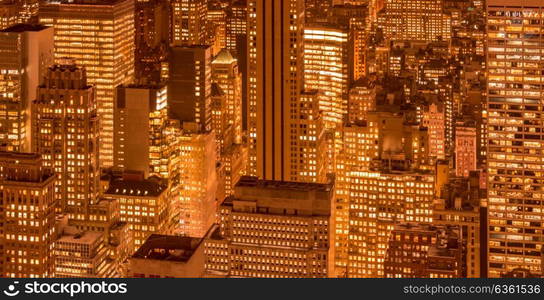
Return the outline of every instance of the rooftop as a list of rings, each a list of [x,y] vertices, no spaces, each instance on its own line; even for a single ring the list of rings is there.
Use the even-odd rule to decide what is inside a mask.
[[[152,234],[136,252],[132,257],[135,258],[167,261],[180,262],[187,262],[198,248],[203,240],[199,238],[195,238]]]
[[[230,64],[236,61],[237,61],[232,55],[229,50],[225,49],[222,49],[224,50],[221,50],[213,61],[212,63],[215,64]]]
[[[233,211],[245,213],[259,213],[273,215],[321,216],[330,216],[331,212],[332,200],[334,198],[333,183],[325,184],[288,182],[264,180],[260,180],[254,177],[242,177],[236,186],[234,196],[228,198],[223,202],[222,206],[232,206]]]
[[[16,33],[25,32],[36,32],[49,28],[49,27],[39,24],[17,24],[10,27],[0,30],[0,32],[18,32]]]
[[[18,163],[18,160],[41,160],[41,155],[36,153],[30,153],[14,152],[0,151],[0,158],[4,160],[14,160],[15,163]]]
[[[155,197],[159,196],[164,192],[166,187],[153,180],[127,180],[121,178],[117,179],[113,179],[110,183],[109,187],[105,194],[114,195],[140,196],[149,197]]]
[[[57,241],[57,242],[77,244],[92,244],[96,241],[102,237],[102,233],[96,232],[92,232],[89,231],[80,233],[72,234],[65,234],[60,237]]]
[[[265,189],[282,190],[307,191],[317,191],[328,192],[332,190],[332,186],[327,184],[308,183],[294,182],[277,181],[267,180],[260,180],[255,177],[242,177],[236,187],[252,187]]]
[[[47,3],[48,4],[60,4],[71,5],[75,4],[86,5],[113,5],[121,2],[128,1],[126,0],[60,0],[56,1],[52,1]]]

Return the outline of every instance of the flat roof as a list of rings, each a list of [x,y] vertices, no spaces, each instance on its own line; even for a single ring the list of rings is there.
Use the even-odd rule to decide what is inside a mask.
[[[59,242],[71,243],[82,244],[92,244],[102,236],[102,233],[96,232],[87,231],[82,233],[72,234],[63,235],[56,241]]]
[[[203,240],[202,238],[195,238],[179,236],[175,236],[152,234],[136,252],[131,258],[156,260],[178,262],[187,262],[192,256],[198,248]]]
[[[108,195],[119,195],[147,197],[156,197],[161,195],[167,188],[163,185],[162,185],[155,181],[149,180],[133,180],[115,179],[110,182],[109,187],[105,194]]]
[[[16,33],[25,32],[35,32],[43,30],[49,28],[49,27],[39,24],[27,24],[19,23],[21,24],[16,24],[7,28],[0,30],[0,32],[18,32]]]
[[[255,177],[242,177],[236,186],[237,187],[252,187],[266,189],[283,190],[306,191],[304,192],[312,191],[316,191],[329,192],[333,189],[331,184],[305,183],[299,182],[273,181],[271,180],[261,180]]]
[[[51,1],[45,4],[54,4],[73,5],[77,4],[82,5],[113,5],[121,2],[128,1],[126,0],[59,0],[55,1]]]

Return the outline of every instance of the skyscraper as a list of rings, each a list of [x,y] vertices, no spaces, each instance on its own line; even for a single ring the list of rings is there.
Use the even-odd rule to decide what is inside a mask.
[[[176,133],[176,140],[170,162],[171,166],[170,180],[175,181],[171,192],[174,199],[172,203],[175,213],[179,213],[176,220],[176,233],[192,237],[203,237],[215,220],[216,202],[216,195],[218,187],[217,160],[214,132],[201,132],[194,123],[184,123],[182,129]]]
[[[443,0],[385,0],[385,6],[382,12],[384,22],[382,25],[386,36],[394,40],[405,40],[424,41],[428,42],[442,40],[447,40],[451,38],[451,28],[449,28],[449,20],[443,11],[444,7]]]
[[[351,180],[350,191],[352,195],[350,202],[350,222],[348,272],[348,276],[357,278],[364,277],[371,278],[384,276],[384,267],[387,245],[391,231],[398,222],[409,222],[432,223],[432,205],[434,198],[434,175],[419,172],[401,171],[383,171],[351,171]]]
[[[75,59],[76,63],[84,67],[87,71],[88,83],[96,87],[96,100],[100,118],[101,144],[100,142],[101,167],[108,167],[113,165],[113,132],[114,128],[113,119],[114,93],[116,87],[121,84],[131,83],[134,77],[135,37],[134,30],[135,14],[134,0],[111,0],[101,1],[79,0],[73,1],[63,0],[58,2],[49,2],[40,6],[39,19],[42,24],[55,27],[55,57],[57,64],[64,58],[69,57]]]
[[[206,43],[206,28],[207,6],[207,1],[203,0],[173,0],[171,3],[171,10],[172,16],[171,18],[172,44],[176,46],[185,45],[201,45]]]
[[[211,66],[212,58],[210,46],[198,45],[187,46],[171,47],[168,65],[169,74],[168,77],[168,95],[169,117],[182,122],[192,122],[197,123],[202,131],[207,131],[211,130]]]
[[[151,0],[147,1],[136,1],[135,22],[135,74],[136,82],[141,83],[157,83],[160,81],[161,69],[161,62],[165,60],[170,39],[169,20],[169,11],[170,5],[167,1],[161,0]]]
[[[311,90],[309,91],[302,91],[297,106],[293,108],[294,113],[291,122],[291,142],[290,146],[291,158],[291,165],[290,172],[287,176],[287,181],[298,182],[326,183],[326,176],[327,154],[326,149],[325,124],[323,114],[320,108],[321,101],[323,96],[319,90]]]
[[[542,112],[544,108],[543,98],[542,49],[540,33],[544,28],[541,18],[544,2],[537,0],[488,0],[487,5],[487,55],[488,77],[487,91],[488,97],[488,173],[489,277],[498,277],[516,268],[524,268],[535,274],[542,273],[542,253],[544,242],[542,238],[544,192],[542,188],[544,181],[544,145],[543,141],[544,122]]]
[[[456,278],[461,276],[461,245],[458,227],[448,227],[444,226],[438,227],[432,226],[425,224],[416,224],[404,223],[395,226],[391,233],[391,237],[388,243],[388,247],[385,262],[385,278]]]
[[[238,62],[227,49],[223,49],[212,62],[211,66],[212,74],[212,81],[216,83],[220,86],[226,97],[226,110],[223,112],[226,113],[227,123],[232,126],[233,134],[233,141],[239,144],[242,140],[242,79],[241,74],[239,71]]]
[[[477,129],[475,123],[459,122],[456,127],[455,132],[455,158],[456,176],[461,177],[468,177],[470,172],[477,169]]]
[[[349,91],[348,104],[348,116],[347,120],[351,123],[358,122],[366,120],[367,113],[375,109],[376,105],[376,92],[377,88],[375,82],[369,79],[365,78],[361,78],[353,83]]]
[[[56,189],[60,210],[69,214],[70,219],[83,220],[87,217],[88,205],[95,204],[98,199],[100,174],[99,165],[99,134],[95,92],[94,88],[88,85],[85,69],[77,66],[71,61],[67,61],[62,64],[54,65],[48,69],[43,85],[38,86],[36,99],[33,103],[33,130],[34,150],[43,156],[44,166],[57,174]]]
[[[260,180],[253,177],[243,177],[236,187],[234,196],[226,199],[219,207],[220,222],[208,234],[205,241],[205,271],[221,276],[283,278],[295,277],[322,278],[332,274],[334,258],[333,232],[331,228],[334,198],[333,185],[327,184],[280,182]]]
[[[0,249],[0,273],[1,277],[30,278],[45,278],[54,276],[54,262],[53,247],[56,236],[55,223],[55,208],[56,204],[55,191],[55,176],[42,166],[42,160],[39,154],[27,154],[12,152],[0,152],[0,200],[0,241],[2,245]]]
[[[212,82],[213,80],[212,94],[214,94],[213,109],[214,128],[217,144],[218,152],[218,156],[223,166],[225,188],[225,195],[232,195],[234,187],[242,174],[246,172],[247,158],[247,145],[243,143],[242,124],[243,117],[242,112],[242,75],[240,72],[237,59],[232,56],[229,50],[223,49],[217,56],[212,63]]]
[[[287,0],[283,1],[269,0],[248,0],[248,89],[249,168],[249,173],[270,180],[287,180],[290,170],[291,155],[289,146],[291,142],[290,131],[291,110],[296,106],[302,87],[303,48],[304,0]]]
[[[445,159],[445,116],[444,105],[439,102],[434,101],[423,106],[422,119],[422,125],[426,127],[428,132],[429,140],[429,155],[434,157],[437,159]]]
[[[344,118],[347,114],[348,102],[348,89],[350,83],[348,61],[348,30],[338,29],[334,26],[318,25],[306,25],[304,31],[304,85],[306,89],[316,89],[322,92],[323,97],[320,98],[319,108],[323,113],[323,118],[327,127],[332,128],[342,125]]]
[[[247,45],[247,35],[247,5],[246,0],[236,0],[228,7],[226,19],[226,48],[236,57],[241,61],[242,59],[241,55],[242,49],[244,53],[248,50],[243,46]]]
[[[0,51],[3,57],[0,61],[0,147],[8,151],[31,151],[31,139],[30,135],[31,127],[31,103],[36,97],[36,88],[43,79],[47,68],[53,61],[53,29],[40,25],[19,24],[0,31]]]
[[[114,166],[124,170],[139,171],[143,172],[145,177],[156,175],[166,178],[168,169],[167,146],[165,131],[167,124],[167,88],[163,85],[123,85],[117,87],[114,111],[115,124],[114,139]]]
[[[226,13],[225,9],[216,4],[206,4],[210,6],[207,11],[206,22],[206,44],[211,45],[212,47],[212,53],[215,57],[222,49],[226,48]]]
[[[127,172],[124,178],[115,179],[111,181],[107,190],[104,194],[103,198],[118,201],[120,210],[120,218],[121,222],[126,222],[133,234],[133,248],[129,250],[131,254],[138,250],[138,249],[152,233],[165,234],[170,233],[171,228],[170,207],[168,197],[167,185],[160,181],[155,179],[143,179],[143,177],[135,176]]]
[[[21,24],[32,23],[32,18],[36,16],[38,10],[39,0],[2,0],[0,3],[0,30],[11,26],[17,24]]]
[[[3,29],[10,27],[18,23],[18,18],[19,6],[13,1],[4,1],[0,3],[0,30]]]

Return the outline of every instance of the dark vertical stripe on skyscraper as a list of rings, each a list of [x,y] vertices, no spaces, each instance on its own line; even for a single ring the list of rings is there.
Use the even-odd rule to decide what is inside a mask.
[[[262,120],[257,120],[257,122],[262,122],[262,137],[257,136],[256,138],[259,139],[260,138],[262,142],[262,162],[257,161],[256,164],[258,166],[259,162],[262,166],[262,174],[263,178],[266,178],[266,138],[266,120],[267,122],[266,113],[266,84],[267,80],[266,59],[267,50],[266,52],[266,30],[267,26],[266,17],[266,7],[267,3],[263,0],[262,7],[262,20],[261,18],[262,26],[262,33],[261,37],[262,41],[262,65],[262,83],[261,81],[262,89],[262,99],[258,99],[258,93],[255,101],[262,101]],[[255,2],[256,8],[256,17],[257,17],[255,26],[258,27],[259,18],[258,5],[258,0]],[[256,36],[255,41],[257,50],[256,53],[258,55],[259,44],[257,42],[260,37]],[[255,69],[257,73],[258,68]],[[257,147],[258,141],[255,146]],[[258,160],[258,154],[256,158]],[[258,135],[258,129],[257,132]]]
[[[283,143],[285,142],[284,137],[284,129],[285,131],[284,124],[285,126],[284,120],[285,116],[284,105],[285,104],[284,99],[285,94],[284,85],[285,78],[284,77],[285,73],[284,64],[285,59],[284,54],[285,33],[284,26],[285,19],[284,2],[286,1],[280,1],[281,25],[281,33],[282,37],[281,38],[281,73],[282,71],[281,78],[281,142],[280,140],[281,149],[280,176],[280,180],[285,180],[284,167],[284,150],[287,145]],[[290,42],[290,33],[288,37]],[[291,90],[289,90],[289,98],[290,94]],[[289,74],[288,78],[290,79],[290,73]],[[290,66],[288,70],[290,72]]]
[[[272,150],[270,154],[272,159],[271,163],[272,169],[272,179],[275,179],[275,149],[276,144],[275,135],[275,122],[276,118],[275,114],[276,104],[275,94],[276,96],[275,83],[276,76],[275,63],[276,58],[275,53],[276,46],[275,43],[275,17],[276,13],[275,6],[275,0],[271,0],[272,4],[271,5],[272,12],[271,17],[271,23],[270,21],[272,31],[271,38],[272,43],[271,47],[272,51],[272,80],[271,89],[272,95],[271,99],[272,103],[272,118],[271,122],[272,142]],[[284,1],[280,1],[281,4]],[[266,84],[266,81],[263,83]]]

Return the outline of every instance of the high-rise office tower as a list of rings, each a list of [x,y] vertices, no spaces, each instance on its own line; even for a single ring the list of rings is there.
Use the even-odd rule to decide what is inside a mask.
[[[333,221],[332,214],[334,199],[333,185],[327,184],[280,182],[260,180],[253,177],[243,177],[236,187],[234,196],[226,199],[218,208],[220,220],[219,224],[213,227],[205,241],[205,271],[218,276],[284,278],[292,277],[299,278],[303,277],[314,278],[326,277],[332,274],[334,263],[334,234],[331,228]]]
[[[129,171],[123,178],[115,179],[111,181],[108,188],[102,197],[114,201],[118,201],[120,210],[120,222],[126,222],[132,232],[133,242],[133,247],[129,250],[132,255],[145,241],[152,234],[166,234],[170,233],[171,227],[170,208],[168,198],[168,186],[159,180],[153,179],[143,179],[143,176],[133,176]]]
[[[168,4],[163,0],[145,0],[143,1],[137,1],[136,6],[135,36],[136,44],[136,50],[142,50],[142,46],[148,47],[152,49],[158,46],[163,42],[169,41],[169,27]]]
[[[134,0],[117,0],[97,1],[81,0],[71,1],[63,0],[58,2],[49,2],[40,6],[39,19],[42,24],[55,27],[55,57],[57,64],[64,58],[69,57],[75,59],[76,63],[84,67],[87,71],[88,83],[96,87],[96,99],[100,118],[101,144],[100,142],[101,167],[108,167],[113,165],[113,132],[114,128],[113,119],[114,93],[117,85],[131,83],[134,77],[135,37],[134,30],[135,11]]]
[[[0,61],[0,147],[8,151],[31,151],[31,145],[30,128],[31,124],[30,105],[36,96],[36,88],[42,80],[47,68],[53,61],[53,29],[40,25],[19,24],[0,31],[0,51],[3,57]]]
[[[424,106],[422,115],[422,125],[427,128],[429,140],[428,142],[429,146],[429,155],[434,157],[437,159],[445,159],[446,150],[445,143],[445,112],[444,105],[439,102],[433,102],[428,105]]]
[[[177,137],[170,160],[171,168],[170,178],[174,181],[171,191],[173,199],[172,203],[175,214],[179,213],[176,220],[176,233],[193,237],[203,237],[215,220],[216,205],[216,195],[218,187],[218,177],[216,168],[217,160],[214,132],[201,132],[196,123],[184,123],[180,131],[176,133]]]
[[[136,1],[135,22],[135,74],[136,82],[143,83],[157,83],[160,81],[161,67],[161,62],[165,60],[170,39],[169,32],[169,2],[162,0],[151,0],[147,1]]]
[[[233,192],[234,186],[243,174],[245,174],[247,161],[247,145],[241,142],[241,135],[238,135],[238,140],[236,141],[235,127],[229,114],[229,108],[227,102],[227,95],[215,81],[212,85],[212,128],[214,132],[216,142],[217,154],[218,158],[221,163],[221,172],[223,180],[219,182],[224,185],[219,187],[224,189],[225,196],[230,196]],[[241,122],[241,110],[238,113]]]
[[[382,25],[384,33],[387,37],[393,40],[406,40],[430,42],[434,41],[451,39],[451,29],[448,17],[444,12],[444,7],[443,0],[385,0],[385,6],[382,12],[384,22]]]
[[[293,107],[294,115],[291,121],[291,142],[290,146],[291,158],[291,172],[287,176],[288,180],[292,182],[301,182],[324,183],[327,181],[326,175],[327,155],[326,149],[325,126],[324,118],[320,106],[322,99],[322,95],[320,91],[316,90],[310,90],[306,91],[302,91],[297,106]]]
[[[207,9],[206,24],[206,44],[211,45],[212,47],[212,53],[215,57],[222,49],[226,48],[226,13],[225,9],[217,5],[213,5]]]
[[[0,3],[0,30],[11,26],[16,24],[29,23],[33,23],[33,19],[37,14],[39,4],[39,0],[2,0]]]
[[[372,20],[369,16],[369,12],[373,7],[366,1],[339,1],[330,8],[330,16],[326,19],[328,23],[332,23],[349,32],[349,65],[350,81],[357,81],[362,77],[367,75],[367,58],[370,45],[370,40],[369,35],[371,26],[373,26]]]
[[[335,252],[336,276],[341,277],[346,277],[349,253],[348,242],[350,231],[350,201],[352,194],[351,190],[352,180],[352,171],[364,170],[368,170],[372,159],[378,156],[378,132],[377,127],[371,122],[359,121],[352,123],[347,123],[342,128],[341,150],[336,156],[334,165],[335,171],[335,192],[336,196],[335,211]]]
[[[1,2],[0,3],[0,30],[10,27],[18,23],[18,16],[20,8],[18,4],[14,1],[3,1]]]
[[[202,45],[206,43],[206,28],[207,6],[207,0],[175,0],[171,2],[171,28],[172,36],[171,41],[174,46],[186,45]]]
[[[304,0],[305,4],[305,16],[306,20],[310,23],[325,19],[328,15],[328,13],[333,5],[338,4],[342,1],[326,0]]]
[[[221,161],[224,167],[224,188],[225,196],[229,196],[233,194],[235,185],[236,185],[242,176],[246,174],[247,158],[247,147],[242,144],[232,144],[231,146],[225,149],[221,156]]]
[[[517,268],[524,268],[535,274],[542,274],[543,229],[544,177],[544,150],[543,136],[544,124],[543,115],[544,105],[543,101],[542,46],[540,33],[544,28],[541,17],[544,4],[541,0],[488,0],[487,5],[487,66],[488,146],[487,159],[488,175],[489,277],[498,277]]]
[[[236,0],[227,8],[226,23],[226,48],[237,58],[241,61],[242,59],[240,51],[244,48],[241,46],[247,45],[247,5],[246,0]]]
[[[486,191],[480,185],[480,172],[470,172],[469,178],[453,178],[443,185],[441,191],[439,198],[435,200],[433,212],[433,225],[458,226],[460,237],[463,241],[462,256],[461,277],[476,278],[486,277],[487,263],[487,233],[486,229],[487,225],[486,211],[482,207],[486,197]]]
[[[431,172],[420,169],[428,163],[428,133],[421,126],[410,124],[410,113],[406,112],[404,116],[390,112],[384,106],[378,111],[368,114],[366,122],[352,124],[345,127],[345,148],[342,156],[343,170],[339,170],[343,179],[341,199],[344,207],[349,202],[349,217],[348,252],[346,273],[347,277],[382,277],[384,273],[383,265],[390,233],[393,227],[400,222],[411,222],[432,223],[432,207],[435,196],[435,175]]]
[[[287,180],[290,173],[291,152],[289,146],[291,142],[290,133],[291,110],[296,106],[302,86],[303,48],[304,0],[248,0],[248,78],[247,82],[248,100],[249,163],[249,173],[268,180]]]
[[[366,78],[362,78],[354,82],[349,91],[348,102],[348,117],[347,119],[350,123],[363,121],[366,120],[367,113],[375,109],[376,107],[376,95],[377,87],[375,82]]]
[[[350,83],[348,61],[348,30],[338,29],[334,26],[318,25],[306,25],[304,29],[304,87],[307,89],[318,89],[323,95],[320,100],[319,108],[323,113],[323,118],[327,127],[332,128],[339,126],[343,123],[344,118],[347,114],[349,85]]]
[[[458,122],[455,129],[455,164],[456,176],[461,177],[468,177],[471,171],[477,170],[477,132],[476,123]]]
[[[247,67],[248,59],[247,55],[248,51],[247,26],[247,4],[246,0],[236,0],[227,8],[226,27],[226,47],[238,61],[239,70],[242,76],[242,104],[244,108],[242,110],[242,126],[244,130],[247,130],[248,123],[247,118],[248,118],[247,105],[247,90],[248,86],[247,81],[247,73],[248,69]]]
[[[223,49],[214,59],[211,65],[212,73],[212,81],[218,84],[225,95],[226,101],[226,108],[225,112],[228,125],[232,126],[233,134],[233,142],[239,144],[242,140],[242,78],[238,66],[238,61],[232,56],[228,50]]]
[[[168,95],[169,117],[182,122],[192,122],[197,123],[202,131],[207,131],[211,130],[211,88],[212,78],[211,66],[212,58],[210,46],[196,45],[188,46],[171,47],[168,66],[169,73],[168,78]]]
[[[385,278],[454,278],[461,277],[461,254],[462,246],[458,228],[441,226],[437,227],[426,224],[418,224],[404,223],[395,226],[391,233],[387,248],[387,253],[384,265],[385,265]]]
[[[164,178],[168,178],[168,143],[165,134],[167,123],[167,87],[162,85],[123,85],[117,87],[114,111],[115,124],[114,137],[114,166],[126,170],[144,172],[144,177],[156,175]]]
[[[42,166],[42,160],[39,154],[28,154],[12,152],[0,152],[0,197],[1,201],[0,206],[0,241],[2,245],[0,249],[0,273],[1,277],[30,278],[49,278],[54,276],[54,264],[53,247],[56,236],[55,225],[55,211],[56,201],[54,188],[55,176]]]
[[[44,165],[57,175],[56,186],[57,197],[61,211],[68,213],[71,220],[84,220],[87,213],[88,206],[95,203],[98,199],[100,174],[99,165],[99,130],[94,87],[87,85],[86,69],[76,66],[72,61],[68,61],[63,64],[54,65],[48,69],[43,84],[37,88],[37,99],[33,102],[32,113],[34,151],[43,155]]]
[[[212,116],[212,131],[214,131],[215,136],[216,140],[217,152],[220,157],[227,144],[232,144],[233,140],[232,139],[232,127],[228,123],[228,118],[227,113],[228,107],[227,105],[226,94],[218,84],[214,82],[212,85],[212,110],[211,108]]]
[[[384,277],[384,262],[390,233],[397,222],[411,222],[432,223],[432,206],[434,198],[434,178],[432,174],[410,171],[382,171],[353,171],[349,174],[351,178],[350,191],[352,195],[350,199],[350,222],[348,272],[348,277]]]

